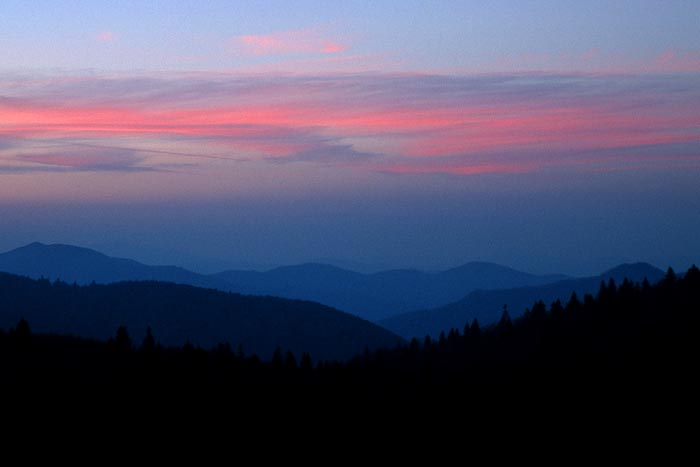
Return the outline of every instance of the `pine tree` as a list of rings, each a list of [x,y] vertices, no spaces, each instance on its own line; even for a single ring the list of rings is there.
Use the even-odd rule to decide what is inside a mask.
[[[497,323],[497,328],[499,335],[504,336],[510,336],[512,333],[513,326],[511,318],[506,305],[504,303],[502,312],[501,317],[498,324]]]
[[[291,350],[287,350],[286,354],[285,355],[285,368],[290,371],[296,370],[297,368],[297,362],[295,357]]]
[[[132,342],[126,326],[123,325],[118,327],[116,334],[115,341],[116,348],[121,351],[127,351],[131,350],[132,346]]]
[[[476,338],[480,337],[481,331],[480,326],[478,320],[474,318],[470,327],[470,331],[469,332],[471,337]]]
[[[556,299],[550,306],[550,314],[553,319],[558,320],[562,318],[564,314],[564,308],[559,299]]]
[[[154,352],[156,345],[155,340],[152,334],[151,326],[147,326],[146,335],[143,340],[141,346],[141,350],[145,352]]]
[[[581,308],[581,304],[575,291],[573,291],[571,296],[566,306],[566,313],[569,314],[577,313]]]
[[[272,367],[278,370],[284,367],[284,363],[282,351],[279,345],[275,348],[271,362]]]
[[[28,322],[22,317],[17,324],[15,330],[15,335],[18,340],[28,340],[31,335],[31,330]]]
[[[310,355],[306,352],[305,351],[302,355],[299,366],[301,371],[305,373],[309,373],[313,370],[312,361]]]

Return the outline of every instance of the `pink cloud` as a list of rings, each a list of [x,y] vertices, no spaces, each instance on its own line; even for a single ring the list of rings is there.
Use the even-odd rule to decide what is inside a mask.
[[[253,56],[299,54],[331,54],[348,50],[347,46],[340,43],[336,40],[327,37],[317,29],[310,28],[300,30],[281,32],[264,35],[242,35],[235,38],[232,43],[232,47],[237,52]]]
[[[700,50],[686,51],[681,51],[672,49],[668,49],[651,60],[648,64],[649,71],[668,72],[700,72]]]
[[[128,172],[150,170],[148,166],[139,166],[145,158],[138,156],[132,149],[109,148],[105,147],[99,148],[73,145],[64,147],[57,150],[44,150],[35,153],[19,154],[16,159],[20,161],[39,165],[49,170],[54,169],[65,169],[83,171],[124,171]]]
[[[599,57],[601,53],[600,54],[600,49],[596,48],[592,48],[588,50],[582,55],[582,59],[587,61],[595,59]]]
[[[329,42],[320,50],[324,53],[332,53],[341,52],[349,49],[348,48],[348,47],[337,43],[331,42]]]
[[[288,52],[291,46],[284,43],[274,37],[264,36],[245,35],[239,37],[240,42],[246,46],[253,55],[262,55]]]
[[[700,146],[700,86],[691,77],[547,76],[496,76],[462,77],[372,74],[354,75],[279,77],[231,76],[211,80],[205,76],[163,80],[95,79],[44,81],[15,89],[16,95],[0,98],[0,140],[37,142],[78,141],[98,146],[104,141],[134,141],[134,154],[145,154],[154,148],[188,145],[209,158],[225,153],[251,159],[316,163],[339,163],[369,170],[396,173],[446,173],[466,175],[489,173],[518,173],[560,166],[574,170],[616,157],[621,165],[641,160],[630,149],[646,147],[659,148],[657,153],[643,155],[646,164],[656,164],[678,155],[679,147]],[[23,161],[69,167],[113,167],[123,155],[115,154],[109,162],[96,153],[22,153]],[[692,164],[697,156],[684,154],[677,164]]]
[[[359,54],[326,52],[318,54],[276,56],[274,61],[263,62],[237,67],[238,72],[255,74],[268,73],[281,73],[288,74],[296,72],[300,74],[307,74],[311,71],[316,74],[356,73],[373,72],[381,71],[387,73],[401,69],[403,61],[391,58],[383,54]]]
[[[116,41],[116,36],[113,32],[109,31],[103,31],[98,34],[97,39],[99,42],[106,43],[110,43]]]
[[[506,54],[494,57],[491,63],[482,65],[478,70],[470,69],[457,70],[458,74],[479,71],[511,73],[518,72],[543,73],[601,73],[605,74],[622,73],[636,74],[643,73],[695,73],[700,72],[700,49],[680,49],[670,48],[657,53],[640,56],[592,47],[584,51],[573,51],[556,54],[549,54],[534,51],[520,54]]]
[[[436,174],[467,175],[476,175],[506,173],[523,173],[532,172],[538,168],[531,162],[515,163],[506,163],[486,164],[480,163],[472,164],[466,161],[461,162],[429,164],[431,163],[415,164],[409,164],[401,163],[371,166],[372,169],[382,172],[401,174]]]

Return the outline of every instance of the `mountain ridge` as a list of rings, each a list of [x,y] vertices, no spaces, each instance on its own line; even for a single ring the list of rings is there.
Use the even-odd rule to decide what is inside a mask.
[[[264,272],[256,271],[228,270],[213,275],[233,285],[234,289],[245,293],[268,294],[290,298],[305,298],[320,302],[374,321],[405,311],[414,310],[425,305],[432,306],[449,303],[478,288],[494,289],[511,286],[543,284],[553,282],[568,277],[563,275],[536,275],[518,271],[510,267],[484,262],[470,262],[458,267],[438,272],[425,272],[414,269],[395,269],[366,274],[347,270],[335,266],[312,263],[279,267]]]
[[[129,280],[159,280],[227,291],[231,290],[230,285],[203,274],[199,274],[177,266],[168,265],[158,266],[147,265],[131,259],[112,257],[92,249],[66,244],[44,244],[37,241],[21,247],[0,254],[0,271],[27,276],[36,279],[43,277],[54,280],[58,279],[68,282],[81,284],[98,283],[111,283]]]
[[[37,279],[43,277],[81,284],[118,282],[128,280],[156,280],[256,295],[270,295],[293,299],[311,300],[374,321],[403,312],[447,304],[460,298],[470,291],[480,288],[488,289],[548,283],[566,277],[561,275],[535,275],[492,263],[472,262],[440,272],[425,272],[414,269],[395,269],[366,274],[320,263],[303,263],[298,265],[282,266],[265,271],[229,270],[213,274],[201,274],[175,266],[151,266],[129,259],[115,258],[90,249],[64,244],[49,245],[35,242],[0,255],[0,271],[23,275]]]
[[[453,328],[461,329],[469,322],[476,318],[482,326],[495,323],[500,317],[504,305],[506,305],[512,318],[516,318],[540,299],[548,304],[556,300],[568,301],[572,293],[576,292],[580,300],[587,293],[593,294],[597,292],[601,282],[606,282],[612,279],[618,283],[626,278],[635,282],[642,282],[645,278],[654,283],[663,277],[663,271],[648,263],[623,263],[606,271],[599,275],[575,279],[569,279],[536,286],[491,290],[475,290],[466,295],[462,299],[441,307],[413,311],[397,315],[378,321],[381,325],[405,338],[417,337],[422,338],[428,335],[435,337],[442,331],[446,332]]]
[[[180,346],[188,342],[208,348],[228,342],[235,351],[240,344],[247,353],[253,352],[268,360],[277,346],[299,356],[306,351],[315,359],[345,359],[361,353],[366,347],[372,349],[396,346],[401,341],[400,337],[377,325],[352,315],[314,302],[273,297],[249,296],[180,284],[151,281],[127,281],[110,284],[74,285],[58,281],[38,280],[0,272],[0,328],[8,329],[25,318],[37,332],[74,335],[104,340],[114,336],[118,326],[126,326],[136,345],[140,343],[149,326],[158,342],[170,346]]]

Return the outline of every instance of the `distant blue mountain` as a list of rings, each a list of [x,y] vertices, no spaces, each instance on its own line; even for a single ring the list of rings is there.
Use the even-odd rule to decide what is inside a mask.
[[[438,273],[428,273],[415,270],[392,270],[370,274],[364,274],[324,264],[311,263],[281,267],[264,272],[232,270],[210,275],[199,274],[176,266],[149,266],[129,259],[113,258],[93,250],[67,245],[34,243],[0,255],[0,271],[36,278],[60,279],[69,283],[88,284],[92,282],[109,283],[130,280],[151,280],[184,284],[254,295],[267,295],[314,301],[374,321],[397,314],[418,309],[438,307],[455,301],[474,290],[498,289],[547,284],[567,277],[560,275],[534,275],[491,263],[474,262]]]
[[[215,288],[227,291],[232,288],[229,284],[206,275],[198,274],[176,266],[150,266],[128,259],[114,258],[90,249],[61,244],[47,245],[40,243],[33,243],[26,246],[0,254],[0,271],[21,275],[37,279],[42,277],[54,280],[59,279],[69,283],[88,284],[92,282],[101,283],[110,283],[128,280],[152,280],[177,283],[209,288]]]
[[[228,271],[212,275],[217,279],[228,282],[232,289],[242,293],[271,295],[289,298],[313,300],[356,315],[368,320],[375,321],[395,314],[417,309],[440,306],[456,300],[476,289],[496,289],[544,284],[564,279],[563,275],[533,275],[495,264],[480,262],[472,262],[456,268],[437,273],[428,273],[415,270],[392,270],[371,274],[363,274],[327,265],[311,263],[277,268],[266,272],[244,271]]]
[[[589,293],[594,294],[598,291],[601,281],[607,281],[612,278],[619,284],[626,278],[632,281],[640,282],[646,279],[653,283],[661,279],[665,273],[659,269],[646,263],[621,265],[598,276],[578,279],[569,279],[543,285],[529,287],[507,288],[496,290],[475,290],[460,300],[445,306],[400,314],[377,322],[381,325],[405,338],[432,336],[436,337],[442,331],[447,331],[452,328],[462,329],[467,322],[477,319],[481,325],[488,325],[498,321],[504,305],[506,305],[512,318],[520,315],[538,300],[542,300],[548,305],[559,298],[564,305],[575,291],[581,300],[584,294]]]

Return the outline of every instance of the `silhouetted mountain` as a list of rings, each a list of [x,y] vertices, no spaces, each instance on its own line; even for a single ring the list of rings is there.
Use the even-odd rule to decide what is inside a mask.
[[[32,243],[26,246],[0,254],[0,271],[36,278],[59,279],[68,283],[88,284],[94,281],[98,283],[110,283],[128,280],[153,280],[178,283],[210,288],[216,288],[227,291],[231,288],[229,284],[208,276],[195,273],[179,267],[171,266],[149,266],[129,259],[113,258],[93,250],[68,245]]]
[[[34,243],[0,255],[0,271],[36,278],[60,279],[68,283],[88,284],[94,281],[101,284],[132,280],[152,280],[184,284],[254,295],[268,295],[319,302],[373,321],[400,313],[423,308],[432,308],[450,303],[477,289],[495,289],[545,284],[566,278],[560,275],[534,275],[490,263],[474,262],[439,273],[428,273],[415,270],[392,270],[371,274],[363,274],[324,264],[311,263],[276,268],[266,272],[232,270],[210,275],[199,274],[176,266],[149,266],[129,259],[113,258],[93,250],[67,245],[48,245]]]
[[[120,325],[126,326],[136,342],[140,342],[146,330],[150,325],[157,340],[166,345],[181,345],[187,341],[206,347],[226,342],[235,348],[240,344],[248,352],[253,352],[268,359],[277,345],[298,355],[308,351],[315,359],[344,359],[359,353],[366,348],[393,347],[401,339],[381,327],[353,316],[313,302],[268,297],[248,296],[163,282],[124,282],[107,285],[80,286],[46,280],[35,280],[0,272],[0,327],[11,327],[21,318],[28,320],[36,332],[72,334],[88,338],[106,339],[113,336]]]
[[[517,317],[536,301],[541,300],[548,304],[556,300],[567,301],[575,291],[581,299],[585,293],[596,293],[602,281],[612,279],[619,283],[625,278],[637,282],[646,279],[653,283],[662,278],[664,274],[660,269],[645,263],[635,264],[623,264],[598,276],[578,279],[570,279],[533,287],[524,287],[495,290],[475,290],[456,302],[442,307],[411,312],[398,315],[379,321],[381,325],[405,338],[431,336],[435,337],[442,331],[448,331],[452,328],[462,329],[465,324],[476,319],[482,326],[494,323],[500,318],[504,304],[513,318]]]
[[[393,270],[370,274],[363,274],[321,264],[307,264],[277,268],[266,272],[244,271],[228,271],[213,275],[218,279],[228,281],[234,290],[242,293],[261,294],[312,300],[352,313],[369,320],[376,320],[399,313],[420,308],[434,307],[454,301],[475,289],[492,289],[544,284],[563,279],[561,275],[537,276],[494,264],[478,262],[473,262],[460,267],[437,273],[427,273],[415,270]]]

